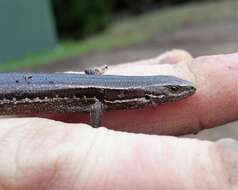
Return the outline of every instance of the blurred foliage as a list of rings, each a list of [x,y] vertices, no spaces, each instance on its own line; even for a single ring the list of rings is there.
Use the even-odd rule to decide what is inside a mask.
[[[94,35],[83,40],[73,40],[61,41],[58,48],[45,52],[30,55],[18,60],[12,61],[5,64],[0,64],[0,71],[16,71],[20,69],[39,67],[45,64],[46,65],[59,60],[85,55],[97,51],[104,51],[111,50],[115,48],[121,48],[126,46],[145,42],[155,36],[161,36],[159,34],[172,32],[185,27],[197,25],[221,22],[237,22],[237,13],[232,11],[234,6],[236,11],[236,6],[230,1],[221,1],[219,2],[191,3],[183,6],[176,7],[176,6],[161,10],[149,12],[136,17],[125,18],[112,23],[108,28],[99,34]],[[105,63],[101,63],[102,66]]]
[[[55,16],[57,28],[59,33],[61,37],[67,37],[71,36],[71,38],[81,38],[89,35],[105,28],[106,24],[108,23],[109,7],[106,2],[106,0],[66,0],[68,1],[62,0],[52,0]]]
[[[213,1],[211,0],[112,0],[112,6],[113,11],[120,12],[122,11],[127,12],[131,14],[139,14],[147,11],[150,10],[157,9],[166,6],[176,5],[189,2],[196,2]],[[215,1],[217,0],[212,0]]]
[[[213,1],[211,0],[110,0],[66,0],[52,0],[58,32],[60,37],[75,38],[83,38],[90,35],[102,30],[109,24],[110,19],[111,15],[115,16],[125,13],[135,15],[145,12],[149,10],[157,9],[165,6],[174,5],[180,4],[188,2],[192,2]],[[220,1],[218,0],[212,0],[215,1]]]

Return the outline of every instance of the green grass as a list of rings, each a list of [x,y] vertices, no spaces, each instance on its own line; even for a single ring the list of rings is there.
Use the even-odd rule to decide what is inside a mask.
[[[4,64],[0,64],[0,71],[8,71],[19,70],[28,67],[33,67],[36,65],[50,64],[50,62],[75,56],[80,56],[95,51],[104,51],[133,44],[142,43],[157,33],[170,32],[191,24],[195,25],[204,23],[217,22],[227,20],[235,19],[234,6],[236,4],[229,1],[222,1],[218,2],[214,2],[195,4],[195,3],[182,6],[155,11],[138,17],[130,18],[114,23],[105,31],[99,34],[82,41],[69,41],[61,42],[59,46],[53,50],[28,56],[16,61],[9,62]]]

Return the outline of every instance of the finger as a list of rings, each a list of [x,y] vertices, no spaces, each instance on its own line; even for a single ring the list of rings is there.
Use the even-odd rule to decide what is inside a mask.
[[[165,75],[169,73],[170,75],[172,70],[173,66],[168,64],[176,64],[181,62],[186,61],[192,60],[192,56],[186,51],[182,50],[173,50],[165,53],[157,57],[150,59],[139,61],[128,63],[121,64],[113,66],[110,66],[108,70],[106,70],[105,74],[120,75],[135,75],[139,76],[144,75],[152,75],[165,74]]]
[[[137,67],[136,74],[145,72],[146,76],[152,69],[151,74],[169,74],[177,76],[193,82],[198,90],[195,95],[183,101],[171,104],[160,106],[155,109],[150,109],[138,111],[129,111],[123,115],[110,115],[111,121],[106,124],[106,126],[112,126],[112,128],[121,130],[120,126],[124,126],[122,130],[154,133],[176,135],[199,132],[200,130],[213,127],[232,121],[237,120],[238,115],[237,112],[238,107],[236,103],[238,98],[238,83],[236,82],[238,79],[237,69],[238,61],[238,54],[233,54],[229,55],[223,55],[202,57],[186,62],[181,62],[175,65],[155,65],[151,68],[143,66],[142,68]],[[133,74],[131,69],[124,68],[124,72]],[[114,127],[112,119],[116,123],[115,119],[120,123],[118,127],[114,125]]]
[[[179,135],[192,133],[196,133],[202,130],[220,125],[232,121],[237,120],[238,114],[238,107],[237,103],[238,97],[238,76],[237,72],[238,64],[238,54],[211,56],[198,58],[188,62],[181,62],[175,65],[167,64],[148,66],[148,67],[144,65],[136,67],[135,71],[129,67],[125,67],[122,74],[142,74],[162,74],[167,73],[193,82],[197,88],[197,92],[191,97],[179,102],[159,106],[155,108],[150,108],[138,110],[116,111],[109,112],[104,114],[104,126],[118,130],[133,132],[174,135]],[[79,115],[69,114],[71,115],[64,115],[65,118],[73,121],[77,120]]]
[[[183,61],[188,61],[192,59],[192,55],[188,52],[184,50],[178,49],[174,49],[176,50],[173,50],[166,52],[163,54],[159,56],[158,57],[157,59],[159,63],[168,64],[176,64]]]
[[[227,122],[237,120],[238,114],[237,114],[238,84],[237,82],[238,78],[237,70],[238,66],[238,57],[236,53],[231,55],[210,56],[198,58],[188,62],[182,62],[173,66],[167,65],[162,68],[161,65],[154,66],[152,70],[155,72],[164,74],[163,68],[167,71],[165,72],[194,82],[197,89],[197,91],[195,95],[183,101],[171,104],[160,106],[155,109],[151,109],[138,111],[127,113],[123,117],[114,116],[114,121],[117,117],[120,124],[120,126],[125,126],[125,130],[129,128],[130,125],[135,127],[130,127],[130,131],[148,132],[152,133],[167,134],[183,134],[197,132],[205,128],[209,128],[223,124]],[[113,122],[112,121],[105,126],[112,126]],[[128,120],[124,123],[120,122],[120,121]]]
[[[216,142],[200,141],[196,140],[162,136],[140,135],[111,131],[104,128],[94,129],[87,126],[76,124],[65,124],[43,119],[6,119],[0,121],[0,185],[2,189],[9,190],[33,189],[38,190],[42,189],[46,190],[55,189],[59,190],[64,189],[106,189],[169,189],[198,190],[207,189],[216,189],[238,189],[238,180],[237,176],[238,168],[238,143],[233,140],[225,140]]]

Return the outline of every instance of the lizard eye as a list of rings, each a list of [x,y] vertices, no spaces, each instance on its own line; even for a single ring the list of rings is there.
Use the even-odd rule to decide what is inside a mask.
[[[151,98],[149,95],[145,95],[145,99],[148,100],[152,99]]]
[[[180,89],[176,86],[171,86],[170,89],[172,92],[176,92]]]

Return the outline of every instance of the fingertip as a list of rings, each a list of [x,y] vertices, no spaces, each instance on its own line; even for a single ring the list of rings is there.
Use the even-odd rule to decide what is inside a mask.
[[[224,123],[236,120],[238,116],[237,113],[238,103],[238,75],[236,69],[238,66],[238,54],[229,54],[227,55],[219,55],[207,56],[199,57],[193,60],[189,63],[189,67],[194,76],[195,83],[197,88],[196,94],[192,98],[194,99],[192,107],[197,116],[205,128],[208,128],[224,124]]]

